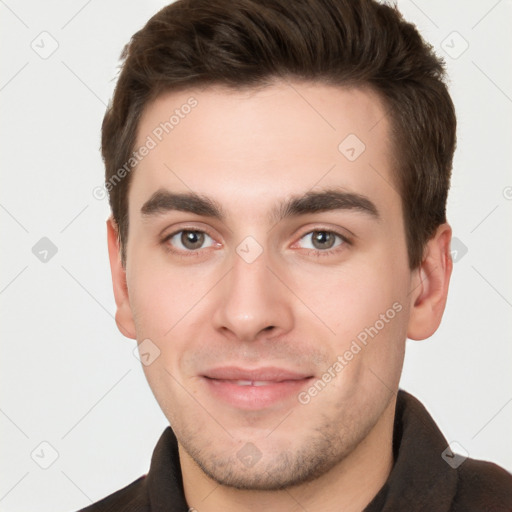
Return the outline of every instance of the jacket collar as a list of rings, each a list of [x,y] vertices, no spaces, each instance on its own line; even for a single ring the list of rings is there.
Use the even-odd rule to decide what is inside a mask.
[[[395,462],[387,481],[369,505],[365,508],[364,512],[395,512],[399,510],[413,510],[417,512],[444,512],[449,511],[457,490],[458,475],[441,456],[448,444],[434,421],[423,405],[411,395],[401,389],[398,393],[394,424],[393,447]]]

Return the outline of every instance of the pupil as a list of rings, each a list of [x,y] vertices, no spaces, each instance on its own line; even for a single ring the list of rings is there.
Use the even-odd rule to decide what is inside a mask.
[[[181,241],[184,247],[191,249],[195,249],[199,248],[203,245],[204,241],[204,233],[199,232],[195,231],[184,231],[181,236]]]
[[[335,238],[332,233],[327,232],[323,231],[318,231],[313,234],[313,245],[318,249],[327,249],[331,248],[334,244]]]

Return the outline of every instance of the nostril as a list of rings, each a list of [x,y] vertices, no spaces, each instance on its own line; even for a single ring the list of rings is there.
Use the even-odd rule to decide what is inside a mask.
[[[273,327],[275,326],[268,326],[264,328],[263,331],[269,331],[275,328]]]

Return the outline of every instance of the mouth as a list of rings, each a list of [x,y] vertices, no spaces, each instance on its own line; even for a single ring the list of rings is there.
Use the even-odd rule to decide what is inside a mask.
[[[207,388],[207,392],[214,398],[239,409],[250,410],[257,410],[279,405],[296,399],[299,392],[313,379],[313,375],[292,371],[286,369],[271,367],[252,369],[245,369],[237,367],[223,367],[209,370],[201,376]]]

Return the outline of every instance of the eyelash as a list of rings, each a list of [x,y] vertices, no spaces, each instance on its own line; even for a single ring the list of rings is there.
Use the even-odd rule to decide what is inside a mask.
[[[311,235],[316,232],[322,232],[331,234],[341,239],[341,243],[333,248],[325,250],[315,249],[304,249],[307,255],[318,257],[330,256],[344,249],[345,246],[352,246],[352,241],[346,236],[337,231],[330,229],[316,228],[303,233],[293,245],[295,245],[301,240],[308,235]],[[198,255],[205,250],[202,249],[186,251],[179,249],[175,249],[168,243],[172,238],[178,234],[185,232],[195,232],[205,234],[213,240],[216,239],[206,231],[201,229],[189,228],[183,228],[166,235],[161,242],[167,252],[171,252],[179,256],[188,257],[193,257]]]

